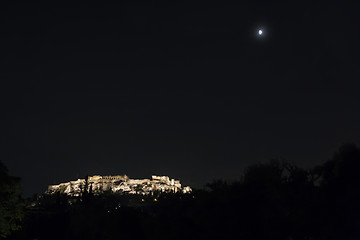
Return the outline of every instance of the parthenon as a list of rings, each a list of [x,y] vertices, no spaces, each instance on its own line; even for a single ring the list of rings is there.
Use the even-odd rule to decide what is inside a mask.
[[[132,179],[125,175],[107,176],[93,175],[95,176],[90,176],[85,179],[80,179],[56,185],[50,185],[47,190],[45,194],[53,194],[58,192],[64,194],[71,196],[79,196],[85,189],[87,192],[91,192],[95,194],[99,194],[105,191],[109,191],[114,192],[128,194],[138,194],[145,195],[150,194],[156,191],[163,192],[169,192],[178,193],[176,192],[188,193],[193,190],[188,186],[182,187],[179,180],[171,179],[167,176],[162,176],[152,175],[151,179]]]

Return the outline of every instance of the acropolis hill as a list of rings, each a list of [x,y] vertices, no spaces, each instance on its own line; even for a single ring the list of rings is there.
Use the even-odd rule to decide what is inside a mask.
[[[168,176],[160,176],[152,175],[152,179],[131,179],[126,175],[108,176],[104,176],[97,175],[93,176],[90,176],[85,179],[80,179],[56,185],[50,185],[47,190],[45,194],[51,194],[59,192],[71,196],[80,196],[84,189],[87,185],[87,192],[91,192],[95,194],[99,194],[105,191],[109,191],[114,192],[128,194],[137,194],[146,195],[154,193],[155,191],[162,192],[175,192],[188,193],[193,190],[188,186],[182,188],[179,180],[170,179]]]

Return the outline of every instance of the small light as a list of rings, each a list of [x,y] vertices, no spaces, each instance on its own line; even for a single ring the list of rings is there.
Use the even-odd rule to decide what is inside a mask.
[[[258,29],[258,34],[261,35],[263,34],[263,32],[261,28],[259,31]]]

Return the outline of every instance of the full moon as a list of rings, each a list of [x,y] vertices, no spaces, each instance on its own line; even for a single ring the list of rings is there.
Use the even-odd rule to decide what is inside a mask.
[[[259,30],[258,31],[258,35],[262,35],[263,34],[263,30],[261,29]]]

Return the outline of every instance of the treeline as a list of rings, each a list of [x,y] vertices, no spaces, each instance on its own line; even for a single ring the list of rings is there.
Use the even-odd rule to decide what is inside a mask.
[[[360,150],[354,145],[345,145],[338,150],[330,160],[311,169],[303,169],[285,161],[274,160],[249,166],[244,172],[239,181],[229,183],[219,180],[206,185],[203,190],[196,190],[190,194],[156,193],[152,196],[131,196],[114,194],[109,192],[96,196],[86,193],[79,197],[70,199],[64,195],[43,196],[32,205],[22,223],[22,230],[15,232],[9,239],[177,239],[262,239],[295,240],[360,239]]]

